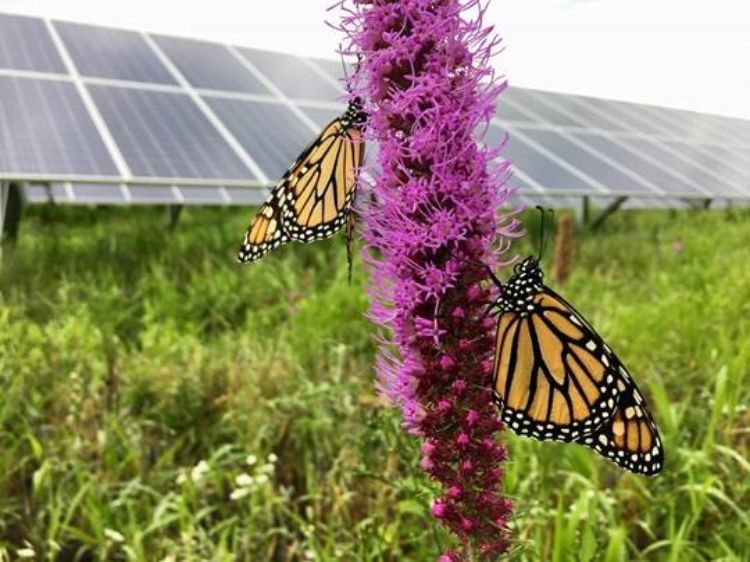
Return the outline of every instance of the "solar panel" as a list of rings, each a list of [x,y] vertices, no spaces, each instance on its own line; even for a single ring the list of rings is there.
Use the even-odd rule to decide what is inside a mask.
[[[634,172],[618,162],[618,155],[604,154],[596,155],[570,140],[577,138],[573,135],[567,137],[560,133],[544,130],[524,130],[522,134],[528,137],[532,140],[569,163],[574,163],[579,170],[585,170],[585,175],[614,192],[633,194],[653,194],[659,191],[648,185],[646,181]],[[516,135],[521,134],[520,130],[513,130]]]
[[[339,83],[341,83],[343,88],[344,81],[347,75],[351,76],[353,72],[351,65],[347,65],[347,70],[345,74],[344,67],[341,61],[336,61],[328,59],[311,58],[306,59]]]
[[[54,26],[64,43],[79,73],[84,76],[150,83],[176,85],[175,80],[159,60],[140,34],[135,32],[67,22],[54,22]]]
[[[717,120],[720,127],[729,131],[730,135],[738,140],[739,143],[750,147],[750,121],[730,120],[726,118],[720,118]]]
[[[342,112],[343,68],[338,60],[312,59],[209,42],[64,22],[47,23],[38,18],[0,15],[0,177],[48,183],[25,187],[28,202],[115,204],[185,204],[238,205],[259,203],[306,143],[313,139],[312,122],[320,129]],[[583,194],[605,204],[627,195],[625,206],[678,207],[686,204],[683,198],[750,197],[750,121],[584,96],[511,87],[502,98],[485,142],[499,143],[504,126],[512,135],[503,155],[513,162],[519,202],[561,206],[578,205]],[[70,75],[56,47],[64,46],[82,80]],[[368,146],[368,162],[374,162],[377,146]],[[52,25],[60,39],[53,41],[48,26]]]
[[[704,142],[714,142],[725,143],[729,141],[712,128],[709,123],[701,123],[693,119],[692,115],[687,112],[675,112],[669,115],[666,110],[659,108],[644,107],[638,111],[641,119],[647,119],[656,124],[661,126],[662,134],[675,138],[684,139],[693,139]]]
[[[155,35],[151,35],[158,46],[175,65],[193,87],[206,89],[268,95],[270,91],[235,58],[226,46],[210,42]]]
[[[227,126],[235,137],[254,158],[269,179],[277,179],[281,177],[300,152],[314,138],[314,133],[286,105],[275,102],[254,102],[234,99],[216,98],[205,96],[205,100],[216,114]]]
[[[131,203],[138,204],[177,204],[181,201],[176,194],[174,189],[170,186],[148,186],[134,185],[128,187],[131,197]]]
[[[530,90],[516,90],[513,94],[508,96],[525,112],[530,112],[535,115],[535,121],[558,126],[577,127],[583,127],[586,125],[579,120],[574,118],[567,112],[561,110],[552,103],[545,93],[537,92]],[[506,100],[501,99],[500,105]]]
[[[45,23],[41,19],[15,15],[0,14],[0,68],[8,69],[66,74],[66,69],[47,29]]]
[[[582,96],[561,96],[559,95],[554,97],[555,103],[560,107],[576,115],[577,119],[581,121],[587,127],[609,132],[628,131],[632,129],[613,116],[611,112],[586,102]]]
[[[697,146],[696,149],[703,154],[704,161],[713,163],[714,169],[730,178],[746,193],[750,190],[750,164],[748,161],[747,153],[741,150],[715,146],[711,147],[705,146]]]
[[[52,194],[49,186],[38,184],[29,183],[24,186],[24,200],[28,203],[48,203],[53,202]]]
[[[257,69],[288,97],[306,99],[332,101],[340,98],[342,94],[342,88],[336,86],[297,56],[239,47],[238,51]]]
[[[266,190],[242,188],[226,188],[226,191],[230,198],[233,204],[244,205],[259,205],[265,200],[268,194]]]
[[[216,129],[188,96],[182,94],[103,86],[89,86],[91,93],[133,174],[139,177],[236,179],[256,179],[222,138]]]
[[[118,173],[74,85],[69,82],[0,76],[0,115],[3,121],[0,130],[0,172],[10,176],[14,174],[59,175],[91,175],[114,176]]]
[[[735,196],[743,193],[730,181],[723,177],[714,170],[701,165],[693,147],[687,144],[681,145],[679,149],[671,150],[665,143],[653,141],[648,139],[638,138],[630,141],[638,148],[665,165],[668,169],[690,179],[694,185],[698,185],[711,192],[721,195]]]
[[[503,156],[511,161],[516,172],[515,182],[522,190],[533,191],[543,186],[552,192],[556,190],[573,191],[584,193],[597,192],[597,188],[582,175],[576,173],[563,163],[549,154],[539,151],[525,139],[512,131],[509,139],[503,151]]]
[[[71,187],[75,200],[81,202],[111,204],[124,204],[128,202],[119,186],[115,184],[73,184]]]
[[[653,185],[668,193],[677,192],[684,195],[705,195],[706,192],[689,180],[666,168],[654,163],[643,149],[646,145],[639,139],[612,139],[596,134],[586,134],[578,133],[570,136],[582,141],[599,152],[604,154],[618,161],[618,163],[636,172]]]
[[[341,115],[345,108],[343,104],[338,108],[327,108],[315,106],[310,106],[300,105],[300,109],[321,129],[337,117]]]
[[[208,205],[223,205],[228,203],[229,199],[222,188],[218,188],[214,186],[191,186],[187,187],[180,187],[179,190],[181,192],[184,203],[189,205],[193,204]]]
[[[55,183],[50,186],[50,191],[54,202],[59,204],[72,203],[76,202],[73,196],[72,190],[70,184],[65,184]]]
[[[661,124],[643,115],[639,110],[637,105],[628,103],[611,100],[604,100],[593,98],[586,98],[586,104],[592,106],[602,112],[606,112],[608,116],[610,116],[635,131],[650,135],[662,136],[673,134]]]

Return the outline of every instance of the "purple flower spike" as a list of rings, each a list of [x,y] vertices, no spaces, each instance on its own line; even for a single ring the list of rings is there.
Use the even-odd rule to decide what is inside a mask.
[[[364,259],[370,268],[372,305],[368,316],[383,329],[383,341],[377,367],[380,391],[402,409],[406,429],[423,439],[421,467],[443,488],[430,511],[458,537],[457,545],[443,554],[439,561],[494,560],[509,547],[507,524],[512,504],[500,496],[503,460],[508,456],[495,435],[501,427],[491,396],[494,318],[484,318],[487,306],[495,296],[482,263],[496,267],[500,248],[507,252],[511,240],[519,236],[519,224],[512,213],[503,217],[498,211],[513,193],[507,186],[509,163],[499,159],[499,149],[484,146],[483,137],[505,83],[496,80],[488,60],[500,45],[491,28],[483,26],[484,5],[477,0],[343,0],[343,29],[349,37],[345,52],[362,57],[350,85],[351,95],[364,99],[370,116],[365,136],[379,147],[377,164],[364,171],[374,178],[370,193],[363,185],[358,202],[364,222]]]

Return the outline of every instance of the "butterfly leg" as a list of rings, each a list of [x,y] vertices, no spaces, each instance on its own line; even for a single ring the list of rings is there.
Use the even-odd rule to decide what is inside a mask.
[[[352,275],[353,255],[354,230],[355,222],[354,213],[350,212],[346,219],[345,236],[345,241],[347,254],[348,274],[348,282],[351,286]]]

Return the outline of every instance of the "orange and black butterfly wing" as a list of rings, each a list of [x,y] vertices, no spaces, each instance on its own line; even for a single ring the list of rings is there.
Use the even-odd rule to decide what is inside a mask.
[[[283,196],[284,186],[280,184],[258,210],[249,227],[238,253],[238,261],[243,262],[250,262],[258,260],[267,253],[290,240],[289,236],[284,232],[281,222],[281,197]]]
[[[495,399],[502,412],[502,420],[516,433],[542,440],[575,441],[584,436],[592,434],[612,417],[616,407],[619,393],[617,382],[620,362],[586,320],[566,301],[545,286],[530,298],[528,307],[522,310],[501,312],[498,321],[493,387]]]
[[[303,242],[310,242],[326,238],[338,231],[345,223],[355,196],[358,172],[364,159],[364,144],[360,125],[345,126],[347,122],[338,117],[326,127],[321,134],[303,153],[287,173],[283,181],[286,187],[282,215],[283,226],[290,238]]]
[[[627,371],[623,367],[617,380],[620,391],[618,403],[613,416],[594,433],[581,438],[577,442],[594,449],[600,454],[626,469],[639,474],[654,475],[662,471],[664,464],[664,452],[657,428],[645,400]]]

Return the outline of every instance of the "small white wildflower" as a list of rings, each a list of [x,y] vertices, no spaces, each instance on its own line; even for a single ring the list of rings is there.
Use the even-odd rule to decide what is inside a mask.
[[[205,460],[201,460],[191,471],[191,479],[195,482],[199,482],[209,472],[210,468],[208,464]]]
[[[270,480],[267,474],[262,473],[258,475],[255,479],[256,482],[261,485],[266,483]]]
[[[104,535],[109,539],[114,542],[119,543],[124,541],[125,537],[119,532],[115,530],[108,528],[104,528]]]
[[[25,547],[17,550],[16,553],[19,558],[29,559],[30,558],[34,558],[36,554],[33,548],[29,547]]]
[[[315,552],[311,549],[306,549],[303,554],[304,560],[307,561],[313,561],[316,559]]]
[[[254,482],[254,478],[246,473],[241,473],[243,474],[238,475],[235,479],[236,484],[240,487],[247,487],[251,486]]]
[[[177,476],[176,481],[177,485],[182,485],[187,482],[187,474],[184,472],[179,472],[181,473]]]
[[[267,458],[268,462],[272,464],[275,464],[278,460],[278,456],[274,453],[270,453]]]
[[[234,490],[231,492],[230,497],[231,500],[236,501],[246,497],[250,494],[250,489],[246,487],[242,487]]]
[[[275,466],[272,464],[266,464],[258,468],[259,472],[264,473],[269,475],[274,473],[275,471]]]
[[[248,466],[252,466],[256,464],[257,462],[257,456],[253,454],[249,454],[246,458],[245,462]]]

